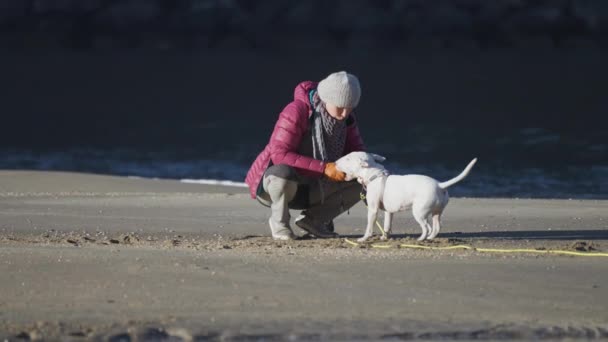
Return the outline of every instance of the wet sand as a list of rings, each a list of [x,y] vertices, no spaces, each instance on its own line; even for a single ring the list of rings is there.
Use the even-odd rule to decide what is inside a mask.
[[[353,247],[341,239],[274,242],[269,238],[266,209],[250,199],[244,188],[187,184],[171,181],[53,172],[0,171],[0,339],[147,340],[279,340],[487,339],[515,339],[608,338],[608,258],[579,257],[526,254],[497,254],[455,250],[434,251]],[[557,249],[608,252],[608,201],[454,198],[446,210],[438,241],[428,245],[443,246],[466,244],[476,247]],[[353,240],[364,232],[365,208],[361,203],[335,221],[337,232]],[[395,216],[395,242],[414,243],[419,230],[409,211]]]

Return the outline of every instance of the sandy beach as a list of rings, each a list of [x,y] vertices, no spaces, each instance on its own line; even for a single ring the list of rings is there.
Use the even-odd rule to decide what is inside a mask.
[[[464,339],[579,339],[608,338],[608,258],[551,255],[482,253],[474,250],[416,250],[400,248],[380,249],[367,246],[353,247],[343,239],[305,239],[289,242],[275,242],[269,237],[267,210],[249,197],[245,188],[192,184],[170,181],[59,172],[0,171],[0,341],[25,339],[66,340],[337,340]],[[608,252],[608,201],[453,198],[446,210],[439,239],[428,246],[470,245],[474,247],[548,249],[590,252]],[[335,221],[337,233],[353,240],[363,233],[366,210],[360,203]],[[395,243],[414,243],[420,230],[408,211],[395,216]]]

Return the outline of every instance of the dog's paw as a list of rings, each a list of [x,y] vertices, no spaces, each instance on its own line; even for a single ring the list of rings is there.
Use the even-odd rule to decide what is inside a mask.
[[[386,235],[382,235],[380,238],[380,240],[385,241],[389,239],[390,238]]]
[[[364,236],[356,240],[359,242],[364,242],[368,240],[370,238],[368,237]]]

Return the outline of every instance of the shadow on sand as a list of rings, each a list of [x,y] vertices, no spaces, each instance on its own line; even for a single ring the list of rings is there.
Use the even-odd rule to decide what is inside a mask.
[[[466,233],[460,232],[451,232],[441,233],[437,238],[458,239],[473,239],[477,238],[482,239],[513,240],[604,240],[608,240],[608,230],[575,230],[553,231],[540,231],[499,231],[477,232]],[[397,239],[404,239],[406,238],[417,239],[420,234],[392,234],[390,238]],[[245,235],[234,239],[237,240],[247,240],[268,237],[264,235]],[[356,239],[361,237],[363,234],[340,234],[340,238]],[[317,239],[307,234],[297,240],[312,240]],[[374,236],[378,236],[377,231]]]

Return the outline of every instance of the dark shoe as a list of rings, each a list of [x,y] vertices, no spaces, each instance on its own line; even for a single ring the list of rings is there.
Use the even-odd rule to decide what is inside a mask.
[[[333,223],[331,220],[329,225],[321,225],[317,224],[307,216],[300,215],[295,221],[296,225],[310,234],[315,236],[319,238],[335,238],[339,236],[333,232]],[[328,229],[330,227],[331,231]]]

